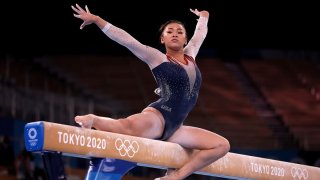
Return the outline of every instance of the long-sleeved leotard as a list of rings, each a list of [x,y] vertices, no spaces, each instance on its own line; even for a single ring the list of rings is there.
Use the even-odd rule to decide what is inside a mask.
[[[204,17],[200,17],[196,26],[194,34],[187,45],[184,49],[185,58],[188,63],[186,65],[168,58],[164,53],[154,48],[142,44],[125,31],[113,25],[109,24],[110,28],[104,33],[111,39],[126,47],[135,55],[140,59],[149,65],[155,79],[160,90],[160,98],[156,101],[150,104],[149,107],[154,107],[162,113],[165,121],[165,127],[161,140],[165,140],[171,136],[182,124],[196,103],[201,85],[201,74],[195,62],[195,58],[207,34],[207,26],[208,18]]]

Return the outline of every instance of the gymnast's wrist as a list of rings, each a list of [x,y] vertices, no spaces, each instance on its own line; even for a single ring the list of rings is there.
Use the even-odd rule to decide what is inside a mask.
[[[101,19],[100,16],[96,15],[93,15],[92,22],[93,20],[93,23],[98,25],[98,23],[100,20]]]
[[[209,16],[199,16],[199,19],[209,19]]]

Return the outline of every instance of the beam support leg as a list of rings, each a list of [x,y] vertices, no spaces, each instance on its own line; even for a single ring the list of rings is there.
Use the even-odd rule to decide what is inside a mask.
[[[137,164],[132,162],[117,159],[105,158],[91,158],[90,163],[87,174],[85,180],[94,180],[98,179],[111,180],[121,180],[124,175],[133,168],[137,166]]]

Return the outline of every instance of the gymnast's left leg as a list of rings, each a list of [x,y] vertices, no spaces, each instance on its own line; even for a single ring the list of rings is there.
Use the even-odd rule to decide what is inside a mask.
[[[195,172],[203,168],[217,160],[225,155],[230,149],[230,145],[228,140],[221,136],[212,132],[199,128],[188,126],[181,126],[167,141],[179,144],[183,147],[190,149],[196,149],[201,150],[193,154],[189,161],[185,164],[179,169],[173,171],[169,171],[165,176],[160,178],[162,180],[178,180],[183,179]]]

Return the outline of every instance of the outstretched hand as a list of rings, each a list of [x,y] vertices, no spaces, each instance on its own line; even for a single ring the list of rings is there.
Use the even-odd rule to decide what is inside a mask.
[[[209,12],[204,10],[202,11],[198,11],[198,9],[190,9],[191,12],[200,17],[209,17]]]
[[[72,6],[70,7],[78,14],[74,14],[75,17],[83,20],[84,22],[81,24],[80,29],[83,29],[86,25],[90,25],[91,24],[95,21],[96,17],[95,15],[91,14],[86,4],[85,9],[85,10],[82,8],[77,4],[76,3],[76,7]]]

